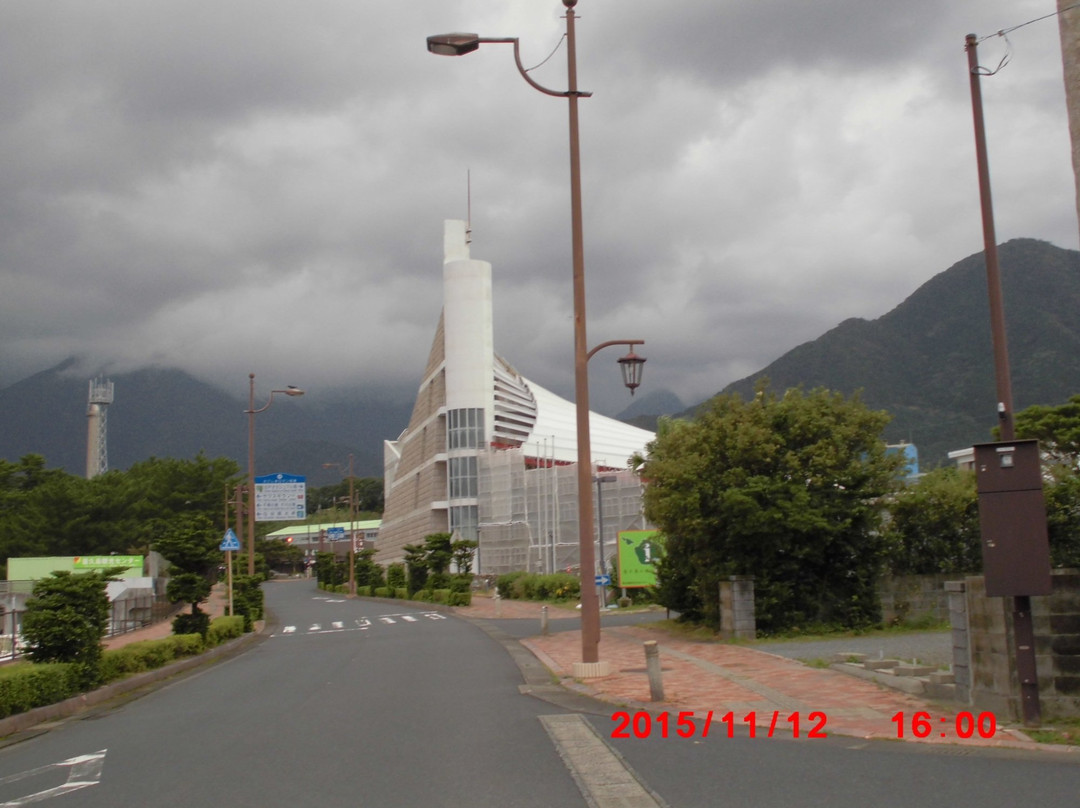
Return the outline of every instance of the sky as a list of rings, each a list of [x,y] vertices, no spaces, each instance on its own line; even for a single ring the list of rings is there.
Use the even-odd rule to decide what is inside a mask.
[[[558,0],[404,0],[393,4],[337,0],[7,0],[0,13],[0,388],[75,355],[83,373],[178,366],[243,398],[251,371],[261,387],[354,388],[367,396],[412,399],[419,383],[441,308],[442,220],[471,218],[473,257],[493,263],[496,350],[532,381],[572,398],[573,338],[567,101],[534,91],[518,75],[509,45],[489,44],[460,59],[428,54],[427,35],[459,31],[520,39],[522,61],[536,81],[556,91],[566,89],[565,9]],[[644,338],[644,391],[668,389],[692,405],[851,317],[880,318],[937,273],[983,248],[964,35],[980,35],[980,64],[1003,69],[982,81],[998,242],[1028,236],[1076,250],[1078,229],[1056,17],[1054,0],[768,0],[579,0],[576,27],[580,107],[588,342]],[[590,362],[593,407],[614,414],[628,405],[611,348]]]

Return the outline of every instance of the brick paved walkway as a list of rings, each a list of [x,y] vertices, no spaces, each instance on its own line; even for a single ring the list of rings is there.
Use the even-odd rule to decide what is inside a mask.
[[[809,714],[822,713],[826,721],[824,729],[828,734],[881,739],[897,739],[897,725],[891,718],[900,711],[905,715],[905,741],[983,746],[1034,748],[1039,747],[1020,732],[999,726],[993,738],[979,738],[977,728],[969,740],[956,736],[957,705],[931,703],[834,670],[813,668],[792,660],[736,645],[683,640],[643,628],[603,628],[600,658],[612,664],[612,675],[582,682],[570,678],[573,663],[581,659],[581,632],[569,631],[534,637],[522,641],[567,687],[612,703],[659,711],[693,710],[700,717],[713,710],[715,732],[721,716],[732,710],[734,725],[745,727],[745,716],[754,711],[759,735],[766,732],[775,711],[778,715],[776,730],[790,732],[789,716],[797,712],[801,738],[822,717]],[[652,639],[659,643],[665,702],[651,703],[642,642]],[[930,713],[933,729],[925,741],[911,737],[911,720],[916,711]]]

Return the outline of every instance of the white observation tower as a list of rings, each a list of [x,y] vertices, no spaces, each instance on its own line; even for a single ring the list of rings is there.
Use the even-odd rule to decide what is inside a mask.
[[[101,378],[89,381],[87,453],[86,478],[90,479],[108,470],[107,443],[107,406],[113,402],[114,394],[113,382]]]

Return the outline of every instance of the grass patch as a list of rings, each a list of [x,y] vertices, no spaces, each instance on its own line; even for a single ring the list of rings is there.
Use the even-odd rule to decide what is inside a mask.
[[[1054,720],[1052,726],[1045,726],[1038,729],[1030,729],[1022,728],[1022,731],[1038,743],[1080,746],[1080,718],[1062,718]]]

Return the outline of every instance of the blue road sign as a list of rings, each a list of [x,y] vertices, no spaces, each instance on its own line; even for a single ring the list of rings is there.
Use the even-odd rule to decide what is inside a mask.
[[[598,586],[606,586],[611,584],[611,577],[608,573],[603,575],[595,575],[595,584]]]
[[[238,537],[232,528],[229,528],[226,532],[222,542],[219,547],[219,550],[224,551],[239,551],[241,547]]]

